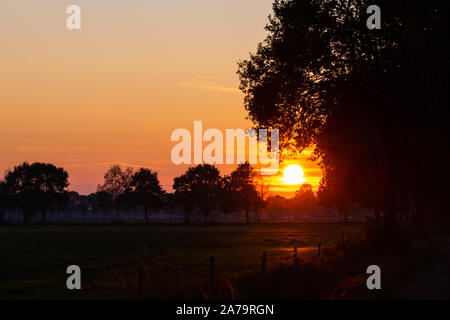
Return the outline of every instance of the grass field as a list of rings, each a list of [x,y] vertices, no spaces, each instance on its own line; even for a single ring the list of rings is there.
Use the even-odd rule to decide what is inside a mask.
[[[189,281],[208,281],[209,257],[215,257],[217,278],[260,268],[262,251],[266,251],[268,264],[277,262],[291,256],[294,247],[299,248],[299,258],[303,255],[314,254],[319,241],[324,246],[333,246],[341,235],[350,236],[363,230],[363,224],[308,223],[279,224],[251,225],[238,224],[216,225],[109,225],[105,226],[93,225],[5,226],[0,228],[0,299],[25,299],[29,298],[56,299],[82,299],[95,298],[96,295],[88,291],[89,283],[100,283],[115,281],[107,274],[135,275],[140,263],[143,259],[148,262],[151,272],[159,277],[177,272]],[[78,265],[82,268],[82,290],[66,290],[66,267],[73,264]],[[120,283],[109,284],[120,291]]]

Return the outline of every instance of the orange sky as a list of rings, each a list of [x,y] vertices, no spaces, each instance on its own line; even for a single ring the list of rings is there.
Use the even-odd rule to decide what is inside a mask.
[[[265,35],[264,26],[271,9],[272,0],[128,1],[1,0],[0,5],[0,42],[0,109],[2,114],[0,129],[0,168],[2,172],[23,161],[51,162],[66,169],[70,176],[70,189],[85,193],[93,192],[109,166],[115,164],[150,167],[158,171],[164,188],[170,190],[173,177],[182,173],[187,166],[175,166],[170,159],[170,152],[175,143],[170,141],[172,130],[179,128],[192,129],[194,120],[202,120],[206,128],[251,128],[243,107],[243,95],[237,90],[238,82],[236,61],[247,57]],[[80,5],[82,15],[82,30],[66,30],[66,7],[71,4]],[[317,167],[301,160],[308,180],[316,184],[320,175]]]

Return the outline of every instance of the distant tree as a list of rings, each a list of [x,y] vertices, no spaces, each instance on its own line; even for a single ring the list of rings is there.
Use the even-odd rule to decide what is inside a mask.
[[[199,211],[199,213],[203,215],[204,221],[206,223],[211,210],[216,206],[219,192],[221,179],[219,171],[215,166],[208,164],[202,164],[195,167],[191,167],[182,176],[175,178],[173,188],[175,192],[181,199],[186,201],[185,208],[191,209],[197,207]]]
[[[306,214],[309,209],[310,211],[316,202],[316,197],[312,189],[312,188],[311,184],[306,184],[306,183],[301,185],[299,189],[295,192],[295,195],[293,201],[295,205],[297,208],[297,210],[304,214]]]
[[[248,162],[238,164],[238,167],[231,173],[230,178],[231,189],[234,191],[234,194],[237,199],[237,204],[239,209],[244,210],[246,214],[246,222],[250,224],[249,212],[252,207],[256,212],[259,201],[259,196],[254,184],[253,181],[256,176],[256,172]]]
[[[312,186],[311,184],[303,183],[295,193],[295,197],[305,197],[309,200],[313,200],[314,196],[314,192],[312,190]]]
[[[130,185],[132,198],[136,203],[144,208],[144,215],[146,223],[150,222],[148,213],[163,208],[164,204],[164,199],[165,193],[162,188],[159,181],[157,172],[147,169],[142,168],[135,172],[132,177]]]
[[[98,191],[94,193],[93,193],[88,196],[88,200],[93,213],[102,213],[103,218],[105,213],[109,213],[113,210],[115,205],[114,204],[111,194],[108,193],[104,191]]]
[[[267,207],[266,206],[266,199],[268,192],[269,194],[270,186],[270,181],[271,181],[269,176],[259,175],[257,175],[255,180],[256,188],[258,192],[259,196],[258,206],[256,211],[257,221],[260,222],[261,217],[263,213],[263,208]]]
[[[173,201],[184,210],[184,222],[189,224],[190,220],[190,214],[195,210],[196,206],[196,199],[192,195],[193,192],[191,184],[188,178],[187,174],[184,174],[179,177],[174,178],[173,188],[175,191],[173,195]]]
[[[114,165],[104,174],[104,184],[98,186],[98,191],[108,193],[111,197],[116,209],[116,214],[119,218],[120,203],[124,203],[128,200],[127,196],[131,189],[131,184],[133,172],[132,168],[127,168],[124,170],[118,165]]]
[[[287,199],[282,196],[278,195],[274,195],[276,196],[269,196],[266,201],[267,210],[270,215],[274,218],[281,218],[280,213],[285,214],[289,211],[288,206]]]
[[[45,222],[46,214],[46,210],[54,206],[64,207],[67,203],[68,173],[62,168],[58,168],[51,164],[45,163],[37,163],[29,164],[25,162],[21,165],[17,166],[11,171],[7,172],[5,179],[5,184],[7,192],[23,211],[24,223],[28,222],[29,218],[33,216],[37,210],[41,210],[42,214],[42,221]]]
[[[169,193],[165,192],[165,200],[164,207],[166,212],[169,216],[170,223],[172,221],[172,217],[173,215],[176,211],[177,207],[177,203],[175,195],[175,193]]]
[[[222,177],[219,190],[217,195],[219,208],[222,213],[227,214],[235,210],[239,210],[239,199],[236,188],[235,189],[233,185],[231,179],[231,175],[227,175]]]
[[[70,191],[69,193],[68,191],[68,203],[66,209],[70,212],[76,212],[80,213],[84,215],[88,212],[89,208],[90,205],[88,196],[81,195],[74,191]]]

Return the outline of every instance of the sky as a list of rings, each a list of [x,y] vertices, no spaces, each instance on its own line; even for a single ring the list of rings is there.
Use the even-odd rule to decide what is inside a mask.
[[[175,143],[170,138],[174,129],[185,128],[192,132],[194,120],[201,120],[205,129],[216,128],[220,130],[252,127],[243,106],[243,94],[238,90],[237,61],[246,58],[266,35],[264,28],[271,10],[272,0],[169,0],[163,1],[71,0],[1,0],[0,5],[0,115],[0,171],[4,172],[25,161],[49,162],[65,168],[69,174],[70,189],[85,194],[94,192],[103,179],[104,172],[113,164],[135,167],[147,167],[158,171],[162,186],[170,192],[174,177],[183,173],[188,165],[173,165],[170,156]],[[66,8],[73,3],[81,8],[81,30],[68,30]],[[316,186],[320,178],[320,169],[304,157],[297,162],[304,168],[306,181]],[[221,171],[226,173],[233,168],[223,167]],[[272,189],[283,192],[283,185]]]

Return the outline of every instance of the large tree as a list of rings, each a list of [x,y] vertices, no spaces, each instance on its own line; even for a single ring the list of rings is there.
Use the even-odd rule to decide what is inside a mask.
[[[175,190],[175,194],[187,200],[188,206],[190,209],[194,207],[198,209],[203,216],[205,224],[211,211],[216,205],[220,188],[221,179],[219,171],[215,166],[208,164],[202,164],[195,167],[190,168],[181,176],[174,179],[173,189]]]
[[[114,165],[104,174],[104,183],[98,186],[98,192],[105,192],[110,195],[114,205],[115,205],[117,219],[119,216],[120,204],[125,202],[129,199],[128,195],[131,189],[131,184],[133,172],[132,168],[128,168],[123,169],[118,165]]]
[[[53,164],[45,163],[35,163],[29,164],[25,162],[7,173],[5,177],[5,184],[7,192],[14,202],[22,209],[24,222],[25,224],[39,209],[42,214],[42,221],[45,223],[46,213],[49,208],[56,206],[64,206],[67,202],[68,173],[62,168],[56,168]]]
[[[449,176],[448,163],[449,130],[447,124],[446,107],[448,103],[449,65],[448,46],[449,2],[378,1],[382,14],[382,26],[380,30],[370,30],[366,27],[367,9],[372,3],[362,0],[276,0],[267,26],[268,36],[258,47],[257,52],[239,64],[241,88],[245,95],[245,107],[256,126],[279,127],[283,148],[292,147],[299,150],[314,144],[316,157],[320,158],[324,173],[323,188],[351,195],[353,201],[358,201],[375,210],[383,210],[386,229],[390,235],[394,234],[397,210],[407,197],[418,205],[417,222],[425,210],[419,208],[431,194],[424,187],[424,179],[430,179],[440,186],[439,173]],[[427,144],[433,147],[424,149]]]
[[[174,178],[173,188],[175,191],[172,198],[175,204],[181,207],[184,212],[184,222],[189,224],[190,220],[190,214],[195,210],[196,206],[196,201],[194,197],[192,197],[192,192],[191,184],[189,178],[186,173],[181,176]]]
[[[133,174],[130,185],[131,187],[131,195],[133,200],[139,205],[143,207],[144,211],[144,217],[147,224],[149,221],[149,210],[154,211],[163,208],[164,202],[164,197],[165,193],[162,188],[159,181],[157,172],[148,169],[142,168]]]
[[[250,224],[249,214],[250,208],[257,212],[260,198],[256,189],[254,182],[257,173],[252,166],[247,161],[238,165],[236,169],[231,173],[230,177],[230,181],[231,189],[237,205],[237,209],[245,211],[246,215],[246,222]]]

